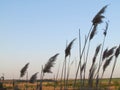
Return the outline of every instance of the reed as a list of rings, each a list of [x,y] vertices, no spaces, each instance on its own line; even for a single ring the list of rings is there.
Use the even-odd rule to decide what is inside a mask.
[[[95,16],[92,20],[92,25],[89,31],[84,44],[80,57],[80,58],[77,69],[74,83],[73,87],[75,87],[76,81],[78,74],[79,68],[81,68],[81,63],[82,57],[86,47],[88,39],[89,39],[89,41],[89,43],[91,39],[92,39],[96,32],[96,29],[98,25],[99,24],[103,22],[102,19],[106,17],[104,16],[103,15],[103,14],[105,11],[108,5],[107,5],[103,7]],[[89,46],[90,42],[88,45],[88,49],[87,53],[88,55],[89,48],[90,44]],[[86,59],[88,56],[87,54]],[[92,34],[91,32],[92,29]],[[91,38],[89,38],[89,37],[90,37]],[[87,62],[87,59],[86,60]],[[85,76],[85,75],[84,74],[84,76]]]
[[[28,63],[21,69],[20,73],[20,77],[23,77],[25,74],[29,65],[29,63]]]
[[[30,63],[28,63],[23,67],[20,72],[20,78],[23,77],[26,74],[26,87],[25,86],[26,90],[27,90],[27,86],[28,86],[28,73],[27,70]],[[27,74],[26,73],[27,73]]]
[[[66,70],[67,72],[66,63],[67,65],[66,60],[66,59],[69,55],[68,69],[69,70],[69,66],[71,53],[71,49],[73,44],[76,39],[76,38],[72,40],[67,46],[65,50],[65,54],[64,67],[64,90],[68,89],[66,88],[67,86],[67,75]],[[69,72],[70,71],[68,71],[68,72]]]
[[[116,64],[118,57],[120,53],[120,45],[119,45],[115,52],[115,59],[112,70],[109,81],[109,84],[111,84],[111,82],[113,74]]]
[[[54,65],[58,55],[60,54],[58,53],[56,54],[50,58],[49,59],[47,63],[46,63],[44,67],[42,67],[41,74],[41,79],[39,87],[39,90],[42,90],[42,82],[43,78],[45,75],[45,73],[52,73],[51,69]]]
[[[36,79],[37,81],[37,76],[38,72],[36,72],[36,73],[32,75],[29,81],[31,83],[35,83]]]
[[[104,16],[103,15],[103,14],[105,11],[108,5],[105,5],[95,16],[92,21],[93,25],[99,24],[103,22],[102,19],[106,17]]]
[[[113,56],[110,56],[105,62],[103,66],[103,70],[101,78],[101,80],[103,76],[106,69],[110,64],[111,60],[112,60]]]
[[[100,55],[99,64],[97,72],[96,85],[96,87],[98,87],[99,81],[99,72],[104,59],[101,57],[103,57],[102,54],[105,56],[108,50],[107,49],[103,52],[105,41],[108,29],[108,22],[106,22],[106,26],[103,33],[104,37],[103,39],[101,51]]]

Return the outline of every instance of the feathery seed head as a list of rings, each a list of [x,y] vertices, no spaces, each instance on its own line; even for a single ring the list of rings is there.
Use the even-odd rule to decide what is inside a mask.
[[[29,81],[30,83],[34,83],[36,81],[38,72],[34,74],[33,74],[30,79]]]
[[[52,73],[51,68],[51,66],[52,68],[55,63],[53,62],[55,62],[57,57],[59,54],[58,52],[57,54],[56,54],[50,58],[46,64],[45,65],[43,69],[43,73]]]
[[[20,73],[20,77],[23,77],[25,74],[27,70],[29,63],[28,63],[21,69]]]
[[[108,5],[107,5],[103,7],[96,15],[93,19],[92,21],[93,25],[102,23],[102,19],[105,18],[102,14],[104,13],[106,8],[107,8]]]
[[[113,57],[112,55],[111,57],[109,57],[106,61],[103,66],[103,73],[105,71],[107,67],[110,63]]]
[[[102,60],[103,61],[105,59],[106,55],[107,51],[108,53],[108,48],[106,48],[103,53]]]
[[[110,49],[109,50],[107,49],[104,51],[102,60],[104,60],[104,59],[109,57],[110,56],[114,53],[114,49],[117,47],[115,46]]]
[[[96,60],[96,58],[100,50],[101,46],[101,44],[97,46],[94,57],[93,56],[93,60],[92,64],[93,66]]]
[[[76,39],[76,38],[72,40],[66,48],[65,51],[65,58],[70,55],[71,55],[71,48],[73,44],[73,43]]]
[[[97,46],[95,54],[96,56],[99,52],[101,47],[101,44]]]
[[[120,44],[119,46],[116,50],[115,55],[116,59],[119,55],[120,53]]]
[[[114,53],[114,49],[117,47],[115,46],[111,48],[111,50],[110,48],[106,54],[106,58],[110,56]]]
[[[97,29],[97,24],[95,24],[91,33],[90,36],[89,40],[90,40],[95,36]]]

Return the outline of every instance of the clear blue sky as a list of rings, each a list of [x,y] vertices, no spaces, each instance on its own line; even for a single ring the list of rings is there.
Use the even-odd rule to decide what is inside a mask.
[[[78,38],[78,31],[79,27],[81,29],[82,39],[84,39],[85,33],[86,35],[92,23],[91,22],[92,19],[101,8],[105,5],[109,4],[109,5],[104,15],[106,16],[106,17],[105,21],[109,20],[109,27],[108,34],[105,46],[112,47],[110,46],[118,45],[120,42],[119,35],[120,37],[120,26],[119,28],[120,20],[119,5],[120,1],[114,0],[116,1],[110,0],[58,0],[24,0],[0,0],[0,76],[4,73],[6,78],[18,78],[20,69],[28,62],[30,62],[29,71],[29,76],[36,72],[40,72],[41,68],[41,65],[44,65],[51,56],[57,53],[60,53],[60,56],[58,56],[58,61],[56,62],[55,69],[57,69],[57,68],[59,64],[57,63],[62,63],[62,62],[64,58],[64,50],[66,46],[66,39],[69,43],[73,38]],[[78,56],[78,39],[77,39],[72,49],[72,59],[77,58]],[[97,39],[92,42],[92,46],[95,46],[97,46],[100,42],[102,37],[98,35],[99,36],[96,36]],[[104,28],[103,26],[99,28],[99,30],[98,34],[102,34]],[[114,76],[116,77],[120,77],[120,73],[116,72],[115,72]],[[118,64],[120,64],[120,61],[118,61]],[[117,64],[117,68],[120,68]],[[94,50],[93,49],[91,46],[91,50]],[[57,71],[53,69],[54,72]],[[54,75],[52,74],[51,78]]]

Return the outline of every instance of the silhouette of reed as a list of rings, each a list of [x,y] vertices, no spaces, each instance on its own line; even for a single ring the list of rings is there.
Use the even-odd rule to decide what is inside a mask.
[[[118,57],[120,53],[120,45],[119,45],[116,50],[115,53],[115,59],[114,63],[111,74],[109,81],[109,84],[111,84],[111,81],[113,74],[116,64]]]
[[[27,69],[29,65],[29,63],[28,63],[21,69],[20,73],[20,77],[23,77],[27,71]]]
[[[58,53],[56,54],[50,58],[46,64],[45,64],[44,68],[42,67],[41,75],[41,79],[39,87],[39,90],[42,90],[42,81],[45,74],[46,73],[52,73],[51,69],[54,65],[58,55],[60,54]]]
[[[35,83],[37,79],[37,76],[38,72],[36,72],[36,73],[32,75],[29,81],[31,83]]]

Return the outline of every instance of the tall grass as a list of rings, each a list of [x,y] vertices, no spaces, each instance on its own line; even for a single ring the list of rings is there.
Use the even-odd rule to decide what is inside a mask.
[[[29,65],[29,63],[27,63],[20,71],[20,77],[23,77],[27,71],[27,69]]]
[[[115,67],[116,65],[117,59],[120,53],[120,45],[119,45],[115,52],[115,59],[114,63],[111,74],[109,81],[109,84],[111,84],[111,81]]]
[[[90,30],[89,30],[87,35],[85,38],[84,43],[82,48],[81,44],[82,46],[81,39],[81,32],[79,28],[79,48],[78,46],[79,54],[79,60],[78,65],[74,68],[76,69],[75,76],[74,80],[72,89],[77,89],[75,88],[82,90],[100,90],[101,88],[100,78],[102,81],[105,72],[106,70],[111,64],[110,64],[113,59],[114,61],[114,65],[113,63],[112,71],[110,74],[110,76],[108,84],[111,84],[111,82],[115,68],[119,54],[120,54],[120,44],[118,47],[114,46],[113,47],[104,49],[105,43],[106,38],[108,29],[108,22],[103,23],[104,21],[102,20],[106,17],[103,15],[105,11],[108,6],[109,5],[105,5],[95,16],[92,20],[92,24]],[[71,56],[71,51],[74,41],[75,43],[76,38],[75,38],[67,45],[64,51],[65,53],[63,64],[61,65],[62,70],[60,74],[61,74],[60,83],[60,90],[68,90],[69,79],[71,67],[73,63],[74,62],[70,62]],[[86,79],[88,59],[89,61],[91,58],[89,58],[90,56],[90,52],[91,42],[94,38],[96,34],[97,31],[98,33],[98,25],[103,24],[101,23],[105,24],[105,28],[103,32],[103,39],[102,44],[100,41],[100,43],[95,49],[94,55],[92,56],[92,62],[90,68],[89,67],[89,72],[88,79]],[[55,55],[49,58],[49,59],[43,67],[42,65],[40,76],[40,81],[39,86],[37,81],[37,84],[36,89],[38,90],[42,90],[42,85],[45,74],[49,73],[53,73],[51,69],[54,65],[58,55],[60,54],[58,53],[55,54]],[[27,86],[28,77],[28,73],[27,68],[28,70],[29,63],[27,63],[20,71],[20,78],[23,78],[26,74],[26,84]],[[35,83],[37,80],[38,71],[31,76],[29,83]],[[77,84],[78,73],[80,77],[79,85],[79,89],[77,86],[78,82]],[[59,72],[60,66],[56,75],[56,79],[54,75],[54,80],[57,80]],[[54,85],[54,90],[56,89],[55,86],[55,82]],[[25,89],[27,90],[28,88],[26,87]],[[102,76],[101,73],[101,71],[102,72]],[[115,60],[114,58],[115,56]],[[102,35],[101,36],[102,38]],[[102,67],[102,70],[101,69]],[[101,75],[101,78],[100,76]]]
[[[29,81],[31,83],[35,83],[36,79],[37,81],[37,76],[38,72],[36,72],[36,73],[32,75]]]
[[[30,63],[27,63],[20,71],[20,78],[22,78],[26,73],[26,88],[25,86],[26,90],[27,90],[28,80],[28,71],[27,70]],[[14,86],[13,85],[13,87],[14,87]]]
[[[81,68],[81,62],[83,55],[83,54],[85,51],[85,50],[87,43],[88,42],[88,46],[86,58],[85,63],[85,67],[86,69],[87,59],[89,52],[90,42],[93,38],[96,32],[97,28],[97,26],[103,22],[102,19],[106,17],[104,15],[103,17],[103,12],[104,14],[106,7],[107,9],[107,5],[103,7],[95,16],[92,21],[92,25],[85,40],[85,42],[81,53],[79,54],[81,54],[80,57],[79,63],[77,69],[75,79],[74,86],[75,88],[76,83],[77,75],[78,77],[79,68]],[[85,78],[85,73],[84,76]],[[89,43],[88,41],[89,40]]]
[[[66,46],[65,51],[65,58],[63,62],[62,70],[61,75],[61,83],[60,90],[62,90],[63,86],[62,84],[63,74],[64,76],[64,90],[68,89],[67,88],[67,85],[69,73],[70,72],[69,69],[70,59],[71,53],[71,49],[73,44],[76,39],[77,38],[74,39]],[[67,69],[66,65],[67,67],[67,60],[66,62],[68,55],[69,57],[68,65],[68,69]],[[67,73],[67,71],[68,71],[68,72]]]
[[[39,90],[42,90],[42,83],[43,77],[44,77],[46,73],[52,73],[51,69],[54,65],[58,55],[60,54],[58,53],[56,54],[50,58],[43,68],[42,69],[41,74],[41,78]]]

